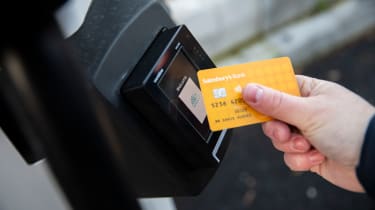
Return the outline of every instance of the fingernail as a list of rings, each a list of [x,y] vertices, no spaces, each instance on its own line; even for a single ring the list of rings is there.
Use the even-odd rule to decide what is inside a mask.
[[[312,164],[320,164],[325,158],[325,157],[321,155],[318,151],[314,151],[310,154],[309,158]]]
[[[306,142],[301,138],[298,137],[294,139],[293,146],[294,149],[300,151],[306,151],[308,148],[308,146]]]
[[[246,86],[244,90],[243,95],[244,100],[250,103],[255,103],[259,102],[263,95],[264,90],[260,87],[256,85],[252,84],[250,84]]]

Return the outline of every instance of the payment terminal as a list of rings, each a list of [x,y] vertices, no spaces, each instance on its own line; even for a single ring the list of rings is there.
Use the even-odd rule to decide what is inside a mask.
[[[122,12],[116,16],[110,14],[98,20],[96,15],[101,14],[105,7],[105,3],[94,3],[91,14],[90,11],[83,27],[70,39],[81,47],[79,56],[89,65],[89,74],[95,86],[114,108],[119,126],[123,136],[123,145],[128,151],[124,156],[129,165],[124,165],[130,173],[130,180],[139,196],[152,196],[195,195],[202,191],[212,177],[222,161],[229,142],[229,131],[211,132],[208,123],[196,74],[199,69],[211,68],[215,65],[185,25],[178,26],[172,21],[165,6],[157,1],[142,1],[133,2],[133,7],[125,7],[128,3],[123,2],[123,12],[129,14],[125,18]]]
[[[108,168],[125,173],[127,181],[137,197],[187,196],[199,194],[214,176],[224,158],[230,140],[230,130],[212,132],[209,128],[205,109],[196,74],[199,69],[213,68],[215,65],[186,26],[174,24],[166,7],[161,1],[156,0],[100,1],[92,1],[83,23],[78,30],[65,40],[73,47],[73,51],[50,52],[51,49],[66,49],[59,45],[53,45],[48,42],[56,43],[54,39],[45,39],[47,44],[28,41],[30,47],[21,47],[21,52],[25,51],[26,64],[37,70],[29,77],[25,77],[32,85],[24,91],[35,91],[33,105],[47,105],[34,110],[25,103],[14,102],[8,99],[18,95],[6,95],[10,92],[16,93],[17,88],[11,89],[18,84],[10,82],[9,88],[2,82],[0,94],[3,117],[1,125],[24,159],[31,165],[47,155],[54,171],[65,188],[69,198],[79,204],[78,186],[87,186],[95,188],[91,183],[102,184],[96,190],[107,189],[106,181],[116,187],[116,180],[109,179],[99,183],[100,177],[111,177],[112,173],[105,173]],[[80,96],[82,83],[70,71],[66,62],[76,59],[77,65],[84,70],[84,81],[90,84],[86,98]],[[98,115],[100,120],[94,122],[89,113],[97,114],[104,107],[109,110],[107,115]],[[39,139],[45,134],[52,136],[43,141],[41,151],[33,149]],[[6,81],[13,75],[5,75],[7,71],[0,71],[0,81]],[[80,111],[73,112],[73,108],[65,109],[74,102],[81,107]],[[84,109],[89,97],[94,97],[97,101],[88,105],[94,108]],[[98,136],[93,134],[101,129],[109,135]],[[43,72],[46,66],[53,70],[53,74]],[[20,94],[20,101],[29,102],[27,97]],[[28,119],[29,109],[37,112]],[[54,36],[59,33],[47,31],[45,34]],[[41,132],[34,132],[34,127],[42,127]],[[54,138],[59,138],[60,144],[52,143]],[[41,56],[29,49],[40,50]],[[54,128],[51,123],[42,122],[58,122]],[[66,55],[70,59],[64,60],[62,55]],[[72,112],[74,120],[68,120]],[[62,128],[70,129],[70,134]],[[76,171],[68,171],[71,167]],[[82,139],[77,133],[82,133]],[[95,190],[86,190],[90,193]]]

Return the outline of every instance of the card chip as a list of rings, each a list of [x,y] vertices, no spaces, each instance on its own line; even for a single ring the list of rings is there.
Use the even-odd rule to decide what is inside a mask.
[[[224,98],[227,96],[226,91],[226,89],[224,88],[216,88],[218,89],[213,89],[213,94],[215,99]]]

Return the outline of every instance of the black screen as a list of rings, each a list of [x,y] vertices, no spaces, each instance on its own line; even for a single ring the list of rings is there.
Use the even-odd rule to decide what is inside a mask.
[[[200,91],[198,95],[197,93],[199,89],[197,75],[196,77],[197,70],[194,66],[189,60],[183,51],[180,51],[175,57],[172,61],[160,82],[159,86],[165,94],[169,99],[177,108],[192,125],[200,135],[207,142],[211,132],[209,129],[205,109],[198,109],[194,110],[191,104],[187,103],[193,103],[198,100],[204,100],[201,98]]]

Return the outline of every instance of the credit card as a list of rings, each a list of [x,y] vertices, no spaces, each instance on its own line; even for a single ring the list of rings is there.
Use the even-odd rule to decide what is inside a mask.
[[[245,103],[242,98],[242,89],[249,83],[256,83],[293,95],[300,96],[300,92],[291,61],[288,57],[281,57],[272,59],[259,61],[236,65],[210,69],[201,70],[197,73],[210,128],[213,131],[215,131],[243,126],[267,121],[272,119],[262,114],[257,112]]]

